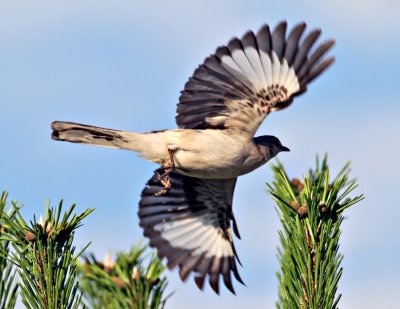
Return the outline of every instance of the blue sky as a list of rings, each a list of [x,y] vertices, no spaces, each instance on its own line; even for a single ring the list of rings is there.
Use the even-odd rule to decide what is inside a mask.
[[[250,29],[257,30],[264,23],[275,24],[284,18],[292,25],[304,19],[311,27],[322,27],[324,38],[335,38],[337,42],[333,52],[337,59],[333,67],[310,86],[309,91],[286,110],[270,115],[257,134],[276,135],[292,152],[280,154],[280,158],[292,176],[301,176],[312,165],[316,154],[329,153],[331,167],[334,173],[348,160],[352,160],[353,174],[361,185],[356,193],[366,193],[366,200],[348,211],[343,227],[341,251],[345,255],[343,276],[340,283],[341,308],[394,308],[397,304],[397,293],[400,288],[400,240],[400,217],[397,198],[400,149],[399,59],[400,47],[400,4],[397,0],[313,1],[160,1],[0,1],[0,138],[1,142],[0,189],[10,191],[10,198],[22,201],[25,205],[23,212],[27,217],[43,212],[46,200],[56,203],[63,197],[67,205],[77,202],[79,212],[91,206],[97,208],[76,235],[78,248],[93,240],[91,250],[101,257],[107,252],[128,249],[142,237],[136,214],[140,192],[156,166],[128,152],[51,141],[49,123],[54,120],[65,120],[139,132],[175,127],[175,106],[181,89],[198,64],[218,46]],[[191,280],[184,285],[180,282],[176,271],[167,274],[170,282],[169,291],[177,290],[166,308],[226,308],[272,308],[277,297],[276,256],[278,220],[272,200],[265,193],[265,182],[271,180],[270,166],[265,166],[239,179],[234,199],[234,207],[242,236],[236,245],[245,268],[240,271],[248,287],[236,286],[238,297],[223,291],[221,296],[215,296],[207,286],[205,293],[199,292]]]

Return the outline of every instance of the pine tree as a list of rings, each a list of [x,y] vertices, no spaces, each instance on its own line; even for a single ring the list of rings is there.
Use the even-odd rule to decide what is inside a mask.
[[[26,308],[50,309],[77,308],[81,306],[81,295],[78,288],[77,274],[78,276],[77,259],[85,248],[79,253],[75,253],[73,242],[75,230],[80,226],[83,219],[94,210],[89,209],[79,215],[72,215],[75,205],[71,206],[69,210],[62,215],[62,200],[57,208],[49,207],[46,212],[44,221],[41,217],[37,222],[36,217],[28,224],[23,218],[18,208],[14,208],[15,216],[3,216],[6,232],[5,237],[13,246],[10,256],[11,261],[17,266],[20,282],[20,292],[22,301]]]
[[[82,267],[81,289],[84,293],[85,301],[89,308],[99,309],[129,308],[134,309],[163,308],[168,297],[163,296],[167,283],[166,278],[161,276],[165,269],[165,267],[154,253],[146,262],[146,251],[147,247],[139,243],[131,249],[128,253],[118,252],[115,262],[111,257],[107,255],[103,262],[97,260],[93,254],[84,257],[85,263]]]
[[[113,308],[152,309],[163,308],[167,299],[164,295],[167,284],[167,279],[161,275],[166,268],[154,254],[148,258],[145,254],[147,247],[139,243],[128,253],[119,252],[115,262],[108,258],[102,262],[97,261],[93,254],[82,256],[87,246],[77,253],[73,244],[75,232],[82,224],[83,219],[95,209],[88,209],[79,215],[73,214],[75,204],[63,213],[62,200],[56,208],[50,206],[46,209],[44,219],[40,216],[38,221],[35,216],[29,223],[22,217],[19,205],[11,201],[11,210],[5,211],[7,194],[3,191],[0,200],[0,271],[1,276],[0,289],[0,308],[14,309],[19,291],[22,303],[28,308],[46,309],[83,308]],[[84,264],[78,261],[79,256],[84,259]]]
[[[278,250],[278,257],[280,264],[280,270],[278,274],[279,284],[279,300],[276,308],[337,308],[341,295],[337,295],[338,283],[343,271],[340,265],[344,256],[338,252],[341,232],[340,227],[343,221],[343,211],[363,199],[362,194],[351,198],[347,196],[357,187],[356,181],[349,179],[349,164],[346,164],[337,176],[331,181],[326,156],[321,162],[317,159],[316,169],[309,171],[302,181],[296,178],[290,180],[281,162],[273,167],[275,178],[272,184],[268,184],[269,191],[278,206],[277,210],[282,224],[282,229],[279,233],[281,246]]]
[[[14,204],[13,208],[6,210],[7,202],[7,192],[2,192],[0,199],[0,281],[0,308],[14,308],[17,299],[18,291],[18,285],[16,275],[16,270],[11,261],[9,261],[10,253],[10,246],[9,240],[5,239],[4,236],[7,231],[6,222],[6,218],[10,218],[13,219],[15,215],[15,210],[18,206]]]

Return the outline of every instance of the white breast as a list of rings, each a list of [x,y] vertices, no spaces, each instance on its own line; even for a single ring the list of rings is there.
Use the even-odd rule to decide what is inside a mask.
[[[226,131],[218,130],[193,130],[192,134],[190,134],[190,138],[184,138],[182,143],[178,145],[178,149],[174,153],[174,159],[177,167],[183,174],[194,177],[223,179],[237,177],[253,170],[262,164],[263,157],[258,152],[256,147],[253,143],[237,137],[230,134]]]

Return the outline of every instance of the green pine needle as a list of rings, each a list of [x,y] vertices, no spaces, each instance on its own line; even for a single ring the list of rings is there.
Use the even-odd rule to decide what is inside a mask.
[[[76,308],[81,307],[81,296],[78,290],[77,271],[77,260],[80,254],[75,254],[75,248],[73,242],[75,230],[82,224],[82,220],[95,209],[89,209],[79,215],[72,214],[75,204],[63,213],[61,200],[57,208],[47,207],[45,214],[45,219],[36,220],[36,216],[28,225],[22,216],[18,208],[14,206],[15,217],[4,216],[4,225],[7,230],[5,238],[13,244],[13,250],[9,259],[17,266],[20,279],[20,292],[23,304],[28,308]]]
[[[7,232],[5,217],[10,218],[12,221],[15,215],[15,210],[13,209],[6,211],[7,199],[7,192],[2,192],[0,199],[0,267],[0,308],[14,308],[17,299],[19,286],[17,282],[16,274],[16,270],[12,263],[9,260],[10,253],[9,242],[4,236]]]
[[[94,309],[133,308],[131,309],[163,308],[168,297],[163,296],[167,284],[166,277],[161,277],[165,267],[155,255],[152,255],[146,268],[144,264],[146,246],[144,246],[140,243],[127,253],[118,253],[115,262],[108,257],[102,262],[98,261],[93,255],[84,256],[85,263],[81,267],[82,271],[81,286],[87,306]]]
[[[347,196],[357,187],[356,180],[349,180],[350,165],[348,162],[335,178],[331,179],[327,162],[327,156],[325,156],[320,164],[318,156],[315,170],[310,169],[302,181],[295,179],[290,180],[283,166],[279,161],[273,168],[275,178],[272,184],[267,184],[270,193],[278,207],[277,211],[283,228],[279,233],[281,246],[278,250],[278,257],[281,268],[277,275],[279,280],[279,300],[276,308],[337,308],[341,295],[336,295],[339,281],[343,271],[340,266],[343,256],[338,251],[341,232],[340,227],[343,220],[343,211],[363,199],[363,194],[352,198]]]

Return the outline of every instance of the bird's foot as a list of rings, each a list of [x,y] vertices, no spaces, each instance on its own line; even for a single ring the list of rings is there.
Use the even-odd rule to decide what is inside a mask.
[[[157,178],[156,182],[160,181],[163,186],[163,188],[159,191],[153,194],[156,196],[160,196],[166,194],[171,188],[171,179],[169,175],[169,174],[164,175],[166,174],[161,175],[157,172],[156,171]]]
[[[175,165],[172,154],[172,150],[168,149],[169,154],[170,158],[171,159],[167,160],[162,159],[162,166],[164,169],[164,173],[162,174],[158,174],[160,173],[156,172],[157,178],[156,182],[160,182],[163,186],[163,188],[159,191],[154,194],[156,196],[160,196],[166,194],[171,188],[172,187],[170,175],[173,172]]]

